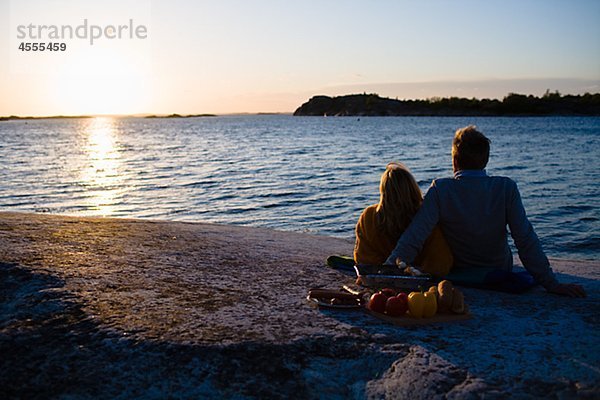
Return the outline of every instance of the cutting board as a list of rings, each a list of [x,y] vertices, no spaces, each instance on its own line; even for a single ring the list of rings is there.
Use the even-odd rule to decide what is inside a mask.
[[[364,309],[367,314],[387,322],[400,326],[416,326],[455,322],[464,321],[473,318],[472,314],[468,312],[465,314],[437,314],[429,318],[415,318],[408,315],[397,317],[393,317],[372,311],[365,307]]]

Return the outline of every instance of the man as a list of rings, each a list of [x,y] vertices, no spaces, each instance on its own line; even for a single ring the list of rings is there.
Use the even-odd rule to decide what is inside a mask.
[[[520,260],[535,280],[550,292],[573,297],[585,297],[585,291],[581,286],[574,284],[560,284],[556,279],[531,224],[528,220],[515,182],[505,177],[489,177],[485,170],[489,157],[490,141],[473,125],[457,130],[453,141],[452,154],[454,177],[434,180],[425,197],[422,206],[388,258],[385,264],[394,264],[401,261],[412,262],[435,226],[439,224],[453,253],[455,267],[491,267],[511,271],[513,264],[513,259],[507,238],[507,225],[517,248]]]

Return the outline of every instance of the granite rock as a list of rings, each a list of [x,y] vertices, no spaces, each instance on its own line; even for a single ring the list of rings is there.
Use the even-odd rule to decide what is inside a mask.
[[[507,392],[518,398],[598,398],[600,393],[599,265],[597,261],[551,260],[561,281],[582,283],[589,294],[586,299],[570,299],[549,295],[539,287],[521,296],[470,289],[463,290],[475,318],[459,323],[399,328],[359,311],[318,310],[304,299],[309,288],[317,286],[335,288],[354,282],[352,276],[325,267],[324,260],[330,254],[352,254],[352,243],[341,239],[247,227],[160,221],[71,217],[0,212],[0,398],[328,398],[503,398]]]

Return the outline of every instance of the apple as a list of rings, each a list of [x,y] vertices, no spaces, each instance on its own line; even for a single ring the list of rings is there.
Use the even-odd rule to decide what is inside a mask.
[[[407,302],[408,304],[408,294],[404,292],[401,292],[396,295],[396,296],[402,298],[406,304]]]
[[[386,306],[387,298],[383,293],[379,292],[377,292],[371,296],[368,304],[368,308],[372,311],[380,313],[384,313],[386,309]]]
[[[380,292],[386,296],[388,298],[396,296],[396,292],[394,289],[388,288],[385,288],[380,290]]]
[[[385,313],[390,316],[397,317],[406,314],[408,307],[407,300],[402,296],[398,295],[398,296],[391,297],[387,299],[385,309]]]

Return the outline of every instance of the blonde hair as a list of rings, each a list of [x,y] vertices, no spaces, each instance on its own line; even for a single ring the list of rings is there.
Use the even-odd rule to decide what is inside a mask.
[[[397,162],[392,162],[387,165],[385,170],[381,177],[380,186],[380,200],[376,210],[376,221],[378,228],[384,232],[394,242],[398,240],[401,235],[408,226],[421,205],[422,201],[422,193],[417,183],[407,167],[401,163]]]

